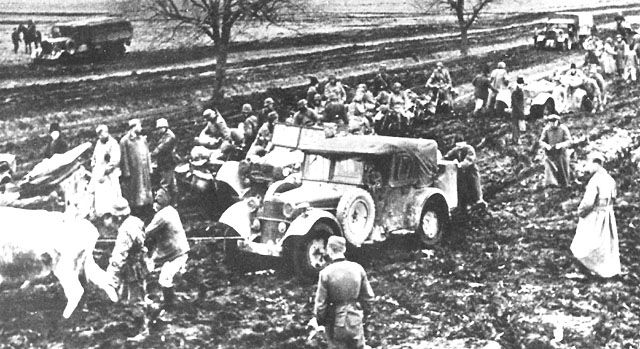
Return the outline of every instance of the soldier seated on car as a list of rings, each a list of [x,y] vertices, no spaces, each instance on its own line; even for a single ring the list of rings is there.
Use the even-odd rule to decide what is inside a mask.
[[[297,111],[293,117],[293,125],[302,126],[312,126],[316,124],[319,119],[317,114],[311,109],[307,105],[307,99],[300,99],[297,104]]]
[[[444,66],[442,62],[438,62],[436,65],[436,68],[430,76],[426,84],[426,86],[429,90],[432,96],[436,96],[440,93],[442,99],[446,100],[451,107],[453,103],[451,92],[452,88],[452,81],[448,70]]]
[[[257,135],[255,139],[251,145],[247,153],[247,157],[257,156],[259,157],[263,156],[274,148],[271,142],[275,125],[278,119],[278,114],[275,112],[271,112],[268,116],[267,122],[264,123],[258,131]]]
[[[195,140],[197,145],[191,150],[191,159],[205,158],[209,158],[214,150],[230,146],[231,140],[231,132],[221,114],[216,109],[206,109],[203,113],[203,115],[207,121],[206,125],[199,135]]]

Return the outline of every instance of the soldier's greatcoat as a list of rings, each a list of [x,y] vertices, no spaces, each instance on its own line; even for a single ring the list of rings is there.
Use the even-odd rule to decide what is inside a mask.
[[[601,167],[588,182],[584,196],[579,206],[578,211],[580,217],[574,238],[571,245],[571,250],[574,255],[582,264],[595,273],[602,277],[610,277],[621,273],[619,247],[617,229],[613,208],[613,204],[616,194],[616,185],[614,179]]]
[[[120,140],[121,158],[121,177],[123,195],[132,207],[139,207],[152,204],[153,200],[151,182],[151,164],[149,148],[145,137],[129,132]]]

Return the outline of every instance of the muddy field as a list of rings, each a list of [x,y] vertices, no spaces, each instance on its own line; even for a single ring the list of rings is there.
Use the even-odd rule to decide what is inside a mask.
[[[584,190],[584,176],[568,190],[542,189],[542,156],[531,148],[541,129],[540,122],[530,123],[522,145],[510,146],[507,120],[468,117],[468,105],[452,116],[439,117],[415,132],[417,136],[435,138],[446,151],[442,137],[458,132],[476,146],[489,210],[487,215],[455,213],[453,228],[443,245],[431,250],[419,250],[410,236],[371,246],[353,255],[366,268],[376,296],[367,330],[368,344],[376,348],[481,348],[491,343],[507,348],[640,348],[640,309],[637,288],[640,277],[640,239],[636,233],[640,208],[637,168],[628,151],[640,145],[639,126],[640,86],[612,82],[610,103],[601,114],[574,113],[563,117],[574,137],[587,139],[576,147],[573,162],[578,169],[590,149],[597,148],[608,153],[607,168],[618,183],[619,200],[616,205],[624,276],[610,281],[577,281],[564,277],[575,270],[569,248],[577,220],[575,210]],[[281,269],[277,261],[243,256],[244,268],[229,268],[224,264],[221,244],[201,243],[193,246],[187,272],[178,285],[179,308],[170,322],[151,325],[149,334],[134,342],[129,339],[138,334],[151,309],[140,305],[109,303],[102,293],[92,288],[72,318],[63,322],[60,315],[65,302],[62,290],[53,278],[24,290],[0,287],[0,348],[58,347],[71,348],[325,348],[323,336],[310,338],[306,324],[312,315],[314,285],[301,284]],[[39,135],[51,120],[60,120],[73,145],[94,138],[93,130],[98,123],[108,123],[119,137],[126,119],[141,116],[147,129],[156,117],[167,117],[181,140],[178,148],[183,156],[191,145],[189,140],[202,127],[199,112],[209,96],[208,85],[211,78],[204,67],[175,74],[146,75],[89,82],[3,90],[0,100],[0,152],[16,152],[23,171],[34,163],[44,142]],[[373,76],[358,66],[401,58],[391,71],[406,86],[420,87],[425,81],[424,71],[432,69],[436,51],[457,49],[452,42],[436,42],[418,49],[414,43],[394,45],[392,49],[336,50],[328,54],[301,56],[295,60],[259,59],[235,65],[229,78],[237,93],[220,109],[231,117],[245,101],[258,106],[267,95],[275,97],[284,114],[304,90],[293,83],[310,73],[343,72],[344,82],[352,86]],[[518,46],[446,61],[456,85],[467,84],[482,65],[505,61],[511,71],[539,65],[568,64],[563,54]],[[210,221],[193,214],[189,201],[180,206],[190,235],[206,236]],[[477,39],[476,45],[491,48],[526,35],[524,31]],[[102,246],[95,254],[102,267],[107,263],[109,247]]]
[[[636,233],[638,208],[636,165],[629,160],[629,150],[637,143],[639,87],[628,87],[615,83],[612,102],[604,112],[592,115],[570,114],[564,118],[574,137],[588,136],[591,145],[577,147],[575,163],[580,162],[588,149],[597,146],[608,153],[609,161],[606,166],[617,181],[619,194],[617,213],[624,277],[609,281],[578,281],[565,278],[565,274],[574,271],[568,249],[577,221],[575,208],[584,188],[584,182],[565,190],[540,190],[542,171],[540,154],[530,152],[530,144],[506,146],[505,121],[492,119],[469,119],[463,116],[437,120],[441,132],[461,132],[475,144],[485,139],[478,152],[490,209],[487,217],[456,215],[456,224],[447,242],[432,251],[416,250],[410,238],[396,239],[362,251],[357,258],[368,271],[376,296],[367,330],[369,345],[380,348],[475,348],[494,340],[505,348],[523,348],[538,343],[548,344],[560,330],[563,338],[555,345],[560,348],[636,348],[640,342],[637,327],[640,323],[637,293],[640,263],[640,241]],[[37,285],[32,290],[5,290],[0,296],[0,338],[7,347],[58,346],[83,348],[113,347],[322,348],[324,340],[318,337],[308,340],[309,331],[304,326],[311,316],[314,286],[299,284],[270,261],[246,259],[247,265],[260,265],[267,270],[240,273],[224,268],[220,246],[201,244],[194,248],[188,270],[179,287],[180,308],[171,322],[152,325],[151,333],[140,342],[129,342],[126,338],[138,334],[145,314],[141,307],[122,304],[112,305],[97,291],[90,292],[83,307],[68,321],[60,321],[62,293],[57,283]],[[537,138],[541,125],[533,123],[526,138]]]

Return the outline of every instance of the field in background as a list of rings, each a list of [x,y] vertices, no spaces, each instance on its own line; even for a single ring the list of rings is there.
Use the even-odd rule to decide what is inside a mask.
[[[38,12],[42,13],[53,12],[115,12],[124,3],[130,2],[130,0],[111,1],[99,0],[3,0],[1,12]],[[313,8],[322,12],[333,13],[387,13],[406,14],[415,13],[414,2],[420,0],[383,0],[379,1],[373,0],[307,0]],[[599,6],[636,4],[638,0],[541,0],[537,1],[523,0],[497,0],[495,4],[491,5],[489,12],[511,13],[516,12],[535,12]]]

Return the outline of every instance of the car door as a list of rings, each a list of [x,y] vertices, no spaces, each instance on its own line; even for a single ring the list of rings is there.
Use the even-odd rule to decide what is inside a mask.
[[[415,225],[419,217],[413,217],[416,210],[412,209],[414,204],[414,198],[418,190],[424,189],[417,185],[418,181],[414,160],[407,153],[399,153],[392,157],[388,182],[376,197],[377,205],[378,224],[382,225],[387,232],[402,229],[416,229]]]

